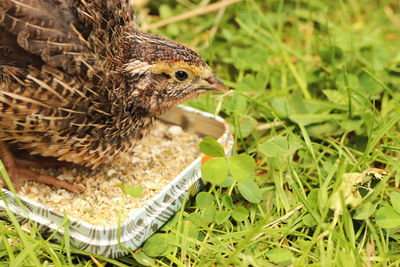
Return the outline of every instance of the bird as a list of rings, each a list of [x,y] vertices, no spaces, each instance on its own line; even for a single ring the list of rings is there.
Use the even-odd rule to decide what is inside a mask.
[[[133,8],[128,0],[1,0],[0,5],[0,156],[14,186],[18,189],[24,180],[33,180],[75,192],[84,192],[84,187],[27,170],[22,159],[15,156],[10,146],[26,151],[30,154],[93,168],[110,161],[119,154],[131,148],[149,132],[155,118],[186,100],[195,98],[209,91],[227,91],[226,87],[216,76],[209,66],[196,51],[179,42],[142,31],[137,26]]]

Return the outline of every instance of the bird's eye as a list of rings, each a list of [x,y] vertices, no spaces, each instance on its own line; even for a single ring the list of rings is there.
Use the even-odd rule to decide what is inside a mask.
[[[175,77],[178,81],[182,82],[186,80],[186,78],[187,80],[189,76],[187,72],[182,70],[177,71],[175,73]]]

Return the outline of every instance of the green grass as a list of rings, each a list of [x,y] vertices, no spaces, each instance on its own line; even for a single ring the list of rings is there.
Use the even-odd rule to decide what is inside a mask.
[[[245,153],[257,160],[254,181],[261,198],[249,199],[235,182],[224,187],[211,185],[194,200],[188,199],[184,208],[134,255],[112,260],[102,257],[89,257],[88,253],[75,250],[66,244],[58,245],[41,238],[33,227],[29,232],[23,230],[10,215],[11,223],[0,221],[0,264],[16,266],[60,266],[72,264],[78,266],[95,266],[108,262],[108,266],[128,266],[142,264],[168,266],[208,266],[212,265],[255,266],[281,265],[348,266],[400,266],[400,193],[400,163],[398,158],[400,150],[400,4],[397,0],[304,1],[245,0],[213,13],[208,13],[151,30],[156,33],[181,41],[196,48],[213,67],[216,73],[232,90],[223,97],[211,94],[190,103],[194,107],[222,116],[229,122],[235,135],[235,153]],[[145,26],[203,6],[212,1],[202,0],[160,0],[137,9],[139,21]],[[170,244],[161,251],[154,246],[161,238]],[[388,176],[376,170],[367,175],[365,171],[373,168],[387,170]]]

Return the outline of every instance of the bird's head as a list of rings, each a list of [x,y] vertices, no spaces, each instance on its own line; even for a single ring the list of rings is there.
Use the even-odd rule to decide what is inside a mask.
[[[226,91],[225,85],[220,81],[216,77],[209,66],[202,60],[199,54],[186,46],[177,42],[165,39],[158,36],[140,32],[142,33],[129,36],[127,39],[129,43],[129,58],[123,67],[126,78],[130,84],[130,91],[129,93],[134,105],[139,105],[147,110],[151,115],[156,116],[161,114],[176,105],[184,101],[198,96],[210,90],[221,91]]]

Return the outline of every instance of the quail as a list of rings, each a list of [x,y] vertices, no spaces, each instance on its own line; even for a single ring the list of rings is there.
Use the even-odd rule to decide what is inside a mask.
[[[197,53],[181,43],[141,31],[137,27],[133,10],[128,0],[0,0],[0,157],[9,173],[12,183],[17,187],[25,180],[34,180],[76,192],[83,191],[82,187],[51,177],[32,172],[22,167],[23,161],[15,156],[9,148],[10,143],[34,155],[39,155],[94,168],[132,147],[149,132],[154,119],[181,102],[198,96],[210,90],[225,91],[226,87],[216,77],[210,68]]]

